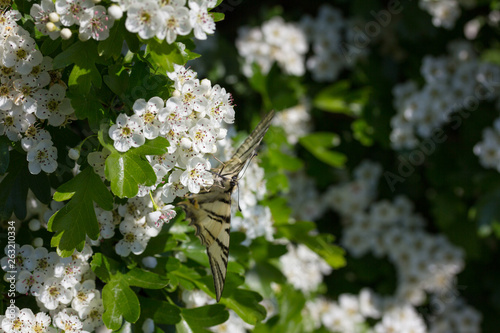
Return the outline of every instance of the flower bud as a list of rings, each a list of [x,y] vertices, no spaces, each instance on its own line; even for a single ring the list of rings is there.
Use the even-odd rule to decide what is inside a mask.
[[[69,40],[67,39],[71,38],[72,34],[71,30],[67,28],[63,28],[60,32],[61,38],[65,40]]]
[[[74,148],[71,148],[68,153],[68,155],[71,159],[77,161],[80,156],[80,151]]]
[[[123,11],[120,6],[115,5],[111,5],[108,9],[108,13],[112,18],[116,20],[120,19],[123,15]]]
[[[47,30],[50,32],[56,31],[57,30],[57,26],[52,22],[48,22],[46,25]]]
[[[55,12],[53,12],[49,14],[49,18],[50,22],[51,22],[55,23],[59,21],[59,15]]]

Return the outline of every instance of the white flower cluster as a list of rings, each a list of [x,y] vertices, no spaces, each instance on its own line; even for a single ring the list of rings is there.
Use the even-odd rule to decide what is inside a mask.
[[[298,105],[281,111],[276,114],[273,120],[273,125],[279,127],[283,128],[287,136],[287,142],[293,145],[297,143],[300,137],[304,136],[312,131],[312,124],[311,119],[310,110],[306,103],[303,103]]]
[[[262,73],[267,74],[275,61],[284,72],[291,75],[300,76],[305,73],[304,56],[308,49],[306,37],[302,30],[296,25],[292,23],[285,23],[281,17],[275,17],[265,22],[259,27],[254,28],[244,27],[239,29],[236,44],[239,54],[244,58],[243,73],[250,78],[253,74],[252,64],[256,63],[259,66]]]
[[[456,275],[464,268],[464,254],[461,249],[451,244],[445,237],[430,234],[424,230],[425,219],[414,213],[412,203],[405,197],[399,196],[392,202],[386,200],[374,201],[378,179],[381,173],[380,165],[365,161],[354,172],[354,180],[331,188],[325,194],[325,200],[343,217],[344,227],[341,243],[353,257],[359,257],[369,253],[377,257],[387,257],[396,267],[398,284],[394,296],[375,296],[382,305],[379,309],[381,321],[375,326],[374,332],[384,332],[394,330],[398,332],[414,332],[409,328],[420,327],[416,332],[427,332],[422,320],[413,307],[422,305],[429,297],[444,298],[448,295],[454,295],[453,300],[459,297],[455,285]],[[457,316],[453,316],[453,327],[464,326],[467,330],[458,329],[452,332],[479,332],[479,319],[472,325],[465,320],[457,322]],[[455,304],[448,299],[440,305],[440,312]],[[339,317],[337,324],[342,325],[342,317]],[[366,315],[357,322],[364,321]],[[443,316],[442,321],[449,317]],[[406,320],[412,320],[410,325]]]
[[[297,289],[305,293],[310,293],[316,291],[323,280],[323,276],[331,273],[332,269],[328,263],[317,254],[304,245],[300,244],[296,246],[288,243],[287,248],[288,252],[279,258],[283,274],[284,274],[288,282],[292,284]]]
[[[31,7],[30,14],[33,18],[37,29],[43,34],[47,35],[52,39],[56,39],[60,37],[64,39],[69,39],[72,34],[71,27],[78,26],[79,36],[80,40],[85,41],[91,38],[97,40],[103,40],[109,38],[109,31],[113,25],[115,17],[109,13],[105,7],[101,5],[95,5],[95,2],[91,0],[41,0],[40,4],[36,3]]]
[[[66,88],[57,83],[51,82],[52,58],[43,56],[36,46],[35,40],[31,38],[28,32],[16,23],[21,17],[18,11],[11,10],[0,12],[0,83],[0,135],[6,135],[11,141],[21,141],[21,146],[27,153],[30,173],[37,174],[43,171],[47,173],[53,173],[57,167],[57,150],[54,146],[48,131],[38,126],[44,123],[55,127],[64,125],[74,111],[69,100],[65,96]]]
[[[112,10],[117,12],[116,18],[121,17],[124,11],[128,12],[125,24],[127,30],[131,32],[136,33],[143,39],[149,39],[155,36],[161,40],[165,40],[170,44],[174,42],[178,35],[183,36],[190,34],[192,30],[196,39],[205,40],[208,34],[213,34],[215,30],[215,22],[208,10],[215,7],[218,1],[214,0],[188,0],[189,9],[186,5],[186,0],[174,0],[170,1],[152,0],[112,0],[120,5]]]
[[[309,14],[303,16],[300,23],[302,28],[312,45],[313,54],[307,60],[307,68],[311,73],[314,80],[319,82],[332,81],[337,78],[341,70],[353,65],[357,60],[367,52],[367,48],[357,47],[355,43],[346,42],[354,38],[356,32],[352,26],[354,22],[343,18],[341,12],[327,3],[319,7],[317,17],[312,18]]]
[[[432,24],[437,27],[442,27],[448,29],[452,29],[455,25],[456,20],[460,17],[461,13],[460,5],[469,8],[475,6],[477,0],[420,0],[419,5],[422,9],[427,11],[432,17]]]
[[[481,63],[477,58],[470,43],[461,41],[448,44],[450,56],[424,56],[420,71],[426,83],[420,90],[416,83],[411,81],[395,86],[393,90],[394,99],[393,104],[397,112],[391,121],[392,131],[390,136],[392,147],[396,149],[413,149],[420,143],[417,135],[423,138],[430,138],[436,129],[448,122],[456,129],[467,115],[474,110],[481,101],[490,101],[499,96],[500,78],[500,67],[496,65],[487,63]]]
[[[102,315],[104,310],[100,292],[96,289],[95,276],[90,268],[88,261],[92,255],[92,251],[89,245],[85,246],[82,252],[75,252],[71,257],[61,258],[54,252],[50,252],[44,247],[33,248],[30,244],[21,246],[16,244],[16,252],[15,257],[18,273],[14,278],[17,292],[35,297],[41,312],[34,314],[30,309],[7,308],[6,316],[0,316],[1,329],[6,332],[55,332],[61,330],[66,332],[81,333],[91,332],[103,326]],[[4,271],[9,271],[8,257],[3,257],[1,261],[1,266]],[[4,252],[8,254],[8,246]]]
[[[221,126],[223,122],[230,123],[234,122],[234,112],[231,95],[218,85],[212,87],[210,81],[205,79],[201,81],[196,78],[196,73],[181,66],[175,65],[175,71],[167,74],[173,80],[175,90],[172,97],[165,102],[160,97],[154,97],[147,101],[140,99],[135,102],[133,107],[134,115],[129,117],[124,114],[119,115],[116,122],[109,130],[109,135],[114,141],[114,147],[119,151],[123,152],[133,147],[143,145],[146,139],[153,139],[160,136],[168,139],[170,145],[166,154],[149,158],[151,164],[156,172],[158,180],[156,185],[151,188],[142,187],[139,196],[144,196],[162,182],[164,178],[169,180],[161,189],[163,194],[162,201],[169,204],[177,197],[183,196],[189,192],[198,193],[201,189],[213,185],[213,175],[210,171],[211,165],[205,154],[214,154],[217,150],[217,142],[225,138],[227,130]]]
[[[119,223],[119,230],[124,237],[115,245],[115,252],[124,257],[132,253],[136,255],[143,253],[150,239],[157,236],[159,234],[164,223],[167,223],[176,216],[173,205],[165,205],[154,211],[152,202],[150,198],[146,196],[144,197],[135,197],[128,200],[127,203],[118,207],[118,215],[114,221],[114,225]],[[114,230],[114,226],[109,221],[107,225]],[[99,219],[101,230],[103,225],[101,219]]]
[[[498,118],[494,121],[493,128],[487,128],[483,130],[483,140],[475,145],[473,151],[479,158],[481,165],[486,168],[494,168],[500,173],[500,118]]]

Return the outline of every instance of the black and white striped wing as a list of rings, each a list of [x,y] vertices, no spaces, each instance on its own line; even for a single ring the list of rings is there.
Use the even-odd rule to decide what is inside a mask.
[[[224,286],[226,275],[229,251],[230,235],[231,203],[231,195],[236,186],[238,176],[248,159],[252,157],[268,129],[275,111],[271,111],[259,124],[244,142],[237,150],[231,159],[212,171],[215,177],[213,186],[206,192],[188,195],[186,200],[178,204],[185,209],[187,218],[191,219],[191,224],[197,229],[195,234],[206,247],[213,276],[217,302],[220,300]]]

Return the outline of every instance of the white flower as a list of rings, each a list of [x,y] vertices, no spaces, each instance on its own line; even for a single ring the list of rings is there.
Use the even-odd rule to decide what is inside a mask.
[[[14,95],[15,91],[13,87],[13,83],[9,81],[7,81],[7,82],[0,85],[0,110],[6,110],[4,111],[11,109],[12,105],[13,105]]]
[[[19,319],[24,322],[28,323],[28,326],[26,327],[24,332],[33,332],[40,333],[49,332],[53,330],[48,326],[51,324],[51,317],[44,312],[40,312],[35,315],[30,308],[25,308],[20,311],[19,315]]]
[[[71,303],[71,307],[78,312],[80,318],[83,318],[83,315],[87,310],[92,300],[100,297],[100,293],[95,287],[95,280],[87,280],[82,283],[77,283],[73,290],[73,299]]]
[[[47,130],[38,128],[36,125],[30,125],[24,133],[25,137],[21,139],[21,146],[26,152],[30,150],[36,146],[40,141],[45,140],[51,140],[51,138],[50,134]]]
[[[189,136],[192,142],[193,146],[195,152],[208,153],[214,152],[217,135],[216,126],[213,122],[206,118],[201,118],[196,124],[196,125],[191,128],[189,132]]]
[[[37,95],[39,100],[37,109],[35,112],[36,116],[41,119],[48,119],[48,123],[53,126],[61,126],[65,121],[67,116],[74,112],[73,108],[69,99],[65,97],[66,89],[59,84],[53,84],[48,91],[44,89],[39,90],[35,95]]]
[[[81,321],[76,314],[71,313],[70,309],[65,309],[57,313],[54,317],[54,323],[58,328],[62,330],[66,333],[81,333],[83,329],[83,325]]]
[[[28,294],[30,293],[35,296],[38,296],[43,283],[46,279],[46,275],[42,272],[38,271],[32,272],[26,270],[22,270],[19,274],[16,281],[16,289],[18,293],[24,294]]]
[[[177,90],[181,90],[181,88],[187,80],[188,81],[195,80],[197,75],[192,69],[187,69],[183,66],[174,63],[174,71],[172,72],[167,72],[167,76],[172,80],[174,81],[174,88]]]
[[[2,258],[0,262],[1,266],[4,271],[12,271],[19,270],[17,271],[26,270],[31,271],[34,269],[35,265],[33,258],[34,249],[31,245],[27,245],[19,246],[19,244],[15,244],[15,258],[14,256],[15,263],[15,267],[11,267],[9,261],[12,255],[11,251],[13,246],[6,246],[4,251],[7,256]]]
[[[53,277],[49,277],[44,283],[43,287],[38,298],[43,304],[47,309],[52,310],[56,309],[60,304],[69,304],[72,299],[72,293],[71,289],[66,288],[61,285],[59,278]]]
[[[177,197],[181,197],[185,196],[188,192],[187,186],[183,185],[180,180],[182,175],[184,171],[179,169],[173,171],[169,177],[168,182],[162,189],[162,201],[165,203],[169,203],[173,201]]]
[[[107,15],[106,8],[102,6],[96,6],[88,9],[83,14],[80,19],[79,38],[84,41],[92,38],[99,41],[107,39],[109,36],[109,29],[113,26],[114,20]]]
[[[1,328],[4,332],[13,333],[24,333],[25,328],[29,327],[29,323],[26,317],[20,318],[21,312],[18,307],[10,308],[8,314],[1,320]]]
[[[51,21],[49,19],[49,14],[50,14],[56,11],[53,1],[49,0],[42,0],[40,4],[34,3],[30,10],[30,15],[34,18],[36,28],[44,35],[49,35],[51,39],[55,39],[59,36],[59,32],[57,30],[53,31],[48,31],[46,24]],[[61,24],[58,22],[53,23],[58,27]]]
[[[146,318],[143,323],[142,328],[143,333],[152,333],[156,330],[154,330],[155,327],[153,319],[149,318]]]
[[[43,59],[42,53],[35,48],[36,44],[33,38],[26,35],[22,36],[13,35],[8,37],[4,45],[3,58],[2,57],[3,64],[7,67],[14,67],[19,74],[25,75],[30,73],[33,67],[39,65]]]
[[[187,186],[191,193],[199,193],[201,187],[205,188],[213,185],[213,175],[210,171],[210,165],[209,161],[199,157],[193,157],[189,162],[187,166],[187,170],[183,172],[180,178],[182,185]]]
[[[10,140],[15,141],[19,141],[21,138],[21,133],[26,131],[29,127],[31,125],[35,123],[36,119],[32,114],[27,114],[20,106],[14,106],[11,110],[5,111],[0,111],[0,134],[5,134]]]
[[[232,103],[232,97],[230,93],[226,93],[226,90],[218,85],[215,85],[210,91],[207,97],[207,115],[213,120],[219,123],[223,121],[227,123],[233,123],[235,118],[235,114],[234,109]]]
[[[60,22],[65,26],[71,26],[74,24],[80,24],[79,22],[86,9],[91,8],[93,4],[92,0],[56,0],[55,7],[56,7],[56,11],[60,16]]]
[[[143,121],[136,115],[129,117],[122,113],[117,116],[116,124],[112,125],[109,130],[109,135],[114,141],[114,146],[118,151],[123,152],[127,151],[132,147],[138,147],[145,143],[145,138],[142,132],[143,126]]]
[[[33,272],[40,272],[46,276],[52,276],[54,272],[55,265],[59,262],[60,258],[56,252],[49,252],[45,247],[40,247],[35,249],[32,258],[33,263],[34,261],[34,265]]]
[[[176,212],[173,205],[165,205],[159,210],[155,211],[148,214],[146,219],[148,224],[153,226],[157,228],[161,228],[164,223],[168,223],[171,220],[176,216]]]
[[[146,102],[143,98],[136,100],[133,106],[134,113],[142,119],[144,125],[143,130],[144,135],[146,139],[154,139],[159,135],[162,123],[159,119],[160,114],[167,112],[164,108],[165,102],[159,97],[153,97]]]
[[[236,215],[231,222],[231,228],[232,230],[245,232],[246,236],[246,240],[242,242],[242,245],[248,246],[252,240],[263,235],[270,243],[274,240],[273,236],[274,232],[271,212],[269,208],[270,207],[257,205],[247,209],[244,213],[244,219]]]
[[[60,284],[64,287],[68,289],[75,287],[81,280],[83,275],[89,270],[89,264],[79,259],[71,260],[73,258],[64,258],[61,262],[57,263],[54,268],[54,276],[60,279]]]
[[[120,224],[119,229],[122,234],[125,237],[119,241],[115,246],[116,253],[122,256],[128,256],[131,252],[136,255],[140,254],[144,251],[146,246],[149,239],[144,233],[144,229],[137,225],[133,217],[127,216]]]
[[[86,309],[82,314],[83,322],[83,329],[89,332],[97,332],[99,327],[106,328],[103,324],[102,315],[104,311],[103,303],[101,298],[95,298],[90,301],[90,303]]]
[[[154,37],[162,27],[163,25],[161,14],[157,1],[146,0],[140,2],[138,1],[131,4],[127,12],[127,18],[125,24],[127,30],[134,33],[138,33],[141,38],[146,39]]]
[[[29,150],[27,155],[27,159],[29,163],[28,167],[31,174],[39,174],[42,170],[47,173],[52,173],[56,170],[58,165],[57,160],[57,148],[53,146],[52,141],[48,140],[41,140],[36,146]]]
[[[173,43],[176,39],[177,35],[188,35],[191,31],[192,28],[190,23],[189,14],[189,10],[185,7],[176,7],[169,5],[162,7],[160,12],[161,18],[164,22],[161,28],[157,31],[156,36],[161,40],[165,39],[169,44]]]
[[[207,38],[207,34],[213,34],[215,30],[215,23],[212,16],[208,12],[208,8],[206,2],[202,0],[190,0],[189,3],[190,10],[189,15],[191,24],[194,30],[194,34],[197,39],[204,40]]]
[[[207,103],[205,95],[208,91],[209,87],[205,85],[200,84],[198,80],[188,80],[190,81],[185,81],[181,88],[177,92],[177,94],[167,100],[166,107],[170,112],[178,112],[179,115],[184,116],[188,116],[194,111],[200,112],[200,116],[203,116],[206,111]]]

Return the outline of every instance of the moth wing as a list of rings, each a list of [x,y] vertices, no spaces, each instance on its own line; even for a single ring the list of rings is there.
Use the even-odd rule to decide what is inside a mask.
[[[219,188],[212,188],[209,192],[197,194],[190,196],[188,200],[180,204],[185,209],[187,216],[192,219],[190,224],[194,226],[196,230],[195,234],[206,247],[214,282],[217,302],[220,300],[224,286],[226,275],[229,251],[230,235],[231,201],[231,193]]]

